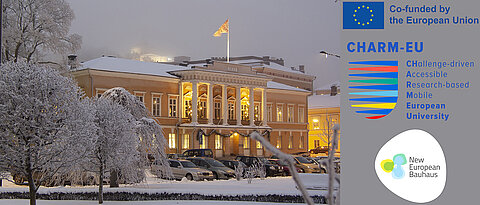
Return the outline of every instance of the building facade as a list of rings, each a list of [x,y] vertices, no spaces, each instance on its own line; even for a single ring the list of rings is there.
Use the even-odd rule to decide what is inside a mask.
[[[266,156],[271,155],[260,144],[248,137],[250,133],[256,131],[262,134],[273,145],[287,153],[306,152],[308,147],[307,112],[309,91],[272,81],[271,77],[258,73],[249,66],[222,62],[214,62],[208,65],[183,66],[154,63],[109,57],[102,57],[83,63],[80,68],[73,72],[74,77],[85,91],[88,96],[98,96],[107,90],[114,87],[122,87],[138,97],[145,105],[162,127],[168,144],[168,153],[181,153],[185,150],[199,148],[211,148],[217,158],[226,158],[237,155]]]
[[[320,89],[316,89],[313,96],[309,96],[308,102],[309,101],[308,113],[309,133],[308,137],[309,145],[309,150],[323,147],[324,148],[319,150],[327,150],[331,142],[333,133],[333,126],[336,124],[340,124],[340,92],[339,86],[335,85],[330,88]],[[339,138],[337,150],[337,155],[341,154],[340,153],[340,131],[339,134]]]

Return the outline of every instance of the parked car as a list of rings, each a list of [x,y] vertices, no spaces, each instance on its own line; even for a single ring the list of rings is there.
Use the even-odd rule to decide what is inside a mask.
[[[225,165],[218,161],[212,158],[204,157],[197,157],[193,158],[188,158],[186,159],[192,162],[199,167],[206,169],[212,172],[213,174],[213,178],[218,179],[228,179],[233,178],[235,177],[235,173],[232,169],[225,166]]]
[[[318,147],[317,147],[308,151],[310,152],[308,153],[313,154],[328,154],[329,148],[329,146],[320,146]]]
[[[328,160],[328,158],[318,158],[306,157],[306,159],[320,168],[321,173],[327,173],[327,165],[326,160]]]
[[[191,150],[186,150],[183,154],[184,157],[208,157],[213,158],[213,151],[210,149],[189,149]]]
[[[167,158],[170,159],[180,159],[184,158],[184,155],[182,154],[167,154]]]
[[[247,167],[243,162],[236,160],[217,160],[219,161],[223,164],[229,168],[233,169],[233,170],[241,164],[243,167]]]
[[[303,173],[321,173],[321,168],[311,162],[305,158],[300,156],[296,156],[295,158],[294,156],[295,163],[296,161],[296,166],[301,169]]]
[[[168,160],[170,167],[172,171],[173,178],[177,180],[181,180],[184,177],[188,179],[189,180],[202,181],[206,179],[209,180],[213,180],[213,174],[211,171],[201,168],[200,168],[191,162],[187,160]],[[155,165],[151,167],[153,173],[157,172],[159,168]]]
[[[262,157],[248,156],[238,156],[237,155],[236,160],[243,162],[247,167],[251,167],[255,164],[259,164],[264,166],[266,173],[266,177],[280,176],[284,175],[284,171],[280,166],[270,163],[267,159]]]
[[[288,164],[283,161],[279,159],[268,159],[270,162],[271,163],[278,166],[282,168],[284,172],[283,175],[286,176],[291,176],[290,168],[289,168]],[[298,173],[302,173],[304,171],[297,167],[295,167]]]

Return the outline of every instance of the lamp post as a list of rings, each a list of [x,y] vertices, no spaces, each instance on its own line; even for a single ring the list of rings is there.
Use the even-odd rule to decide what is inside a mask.
[[[323,55],[325,55],[325,56],[327,59],[329,55],[332,56],[339,58],[340,58],[340,56],[336,54],[329,53],[325,51],[320,51],[319,53]]]

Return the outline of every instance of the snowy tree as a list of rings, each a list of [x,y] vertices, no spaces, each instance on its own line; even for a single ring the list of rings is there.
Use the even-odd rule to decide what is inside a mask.
[[[142,172],[143,168],[139,163],[139,151],[137,150],[138,140],[135,133],[136,124],[132,115],[123,107],[107,99],[99,98],[94,100],[95,119],[95,123],[98,128],[95,139],[95,145],[92,147],[93,151],[88,157],[86,163],[82,165],[83,169],[78,170],[78,174],[86,170],[98,173],[99,185],[99,193],[98,197],[100,205],[103,202],[103,182],[105,179],[105,173],[114,170],[122,174],[122,179],[126,181],[135,181],[142,180],[145,176],[137,174]]]
[[[138,148],[142,156],[145,165],[149,165],[152,160],[151,158],[155,159],[157,164],[161,169],[159,170],[165,177],[169,177],[172,175],[165,151],[167,146],[167,143],[160,125],[152,117],[150,112],[146,109],[145,105],[134,96],[123,88],[117,87],[108,90],[102,94],[101,98],[109,99],[127,109],[133,116],[136,121],[136,133],[140,140],[140,143]]]
[[[67,53],[72,53],[79,49],[81,44],[81,37],[77,34],[69,34],[71,23],[74,18],[74,14],[68,3],[63,0],[3,0],[2,11],[2,32],[1,53],[3,62],[25,60],[28,62],[38,62],[42,60],[44,54],[49,53],[60,54],[65,57]]]
[[[62,176],[70,172],[71,166],[87,155],[88,151],[93,142],[90,137],[96,129],[93,120],[94,114],[90,111],[88,102],[83,100],[84,94],[72,79],[61,76],[58,72],[52,69],[39,66],[34,64],[10,62],[2,65],[0,71],[0,170],[8,172],[18,177],[27,178],[30,196],[30,204],[36,204],[36,193],[40,186],[54,179],[62,179]]]

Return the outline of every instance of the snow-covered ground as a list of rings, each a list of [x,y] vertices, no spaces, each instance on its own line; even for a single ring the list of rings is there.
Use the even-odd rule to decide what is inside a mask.
[[[250,185],[246,179],[239,181],[234,179],[226,180],[202,181],[198,182],[185,180],[179,181],[173,181],[160,179],[153,177],[148,177],[146,182],[132,185],[123,185],[119,188],[109,188],[108,186],[104,188],[105,192],[128,192],[151,193],[193,193],[205,195],[255,195],[268,194],[291,195],[300,195],[300,192],[296,188],[295,184],[291,177],[278,177],[262,179],[254,178]],[[98,192],[98,186],[88,186],[84,187],[78,186],[68,186],[64,187],[41,187],[37,193],[44,194],[55,192],[77,193],[80,192]],[[0,192],[28,192],[28,186],[20,186],[4,180]],[[312,190],[309,194],[316,195],[326,195],[326,191]],[[328,182],[319,182],[319,184],[325,184]]]
[[[102,204],[107,205],[219,205],[227,203],[230,205],[284,205],[284,203],[259,202],[250,202],[228,201],[229,202],[221,201],[195,201],[165,200],[163,201],[106,201]],[[93,205],[98,204],[98,201],[76,201],[64,200],[60,201],[56,200],[37,200],[37,205],[62,205],[66,204],[71,205]],[[24,205],[30,202],[27,200],[0,200],[0,205]],[[301,205],[299,204],[291,204],[294,205]]]

